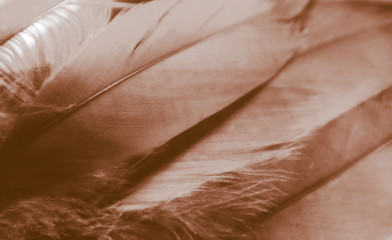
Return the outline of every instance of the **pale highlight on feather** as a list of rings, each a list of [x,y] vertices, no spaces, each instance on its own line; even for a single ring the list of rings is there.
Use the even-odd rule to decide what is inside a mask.
[[[0,100],[1,98],[0,110],[3,121],[0,130],[0,143],[2,143],[6,138],[14,120],[19,113],[21,105],[28,104],[33,99],[42,85],[50,80],[61,67],[64,64],[74,56],[77,52],[81,50],[90,39],[107,25],[110,19],[111,7],[107,5],[86,4],[81,1],[74,1],[66,1],[39,18],[33,23],[0,46]]]
[[[0,63],[1,83],[2,87],[11,93],[20,101],[25,101],[34,96],[44,81],[48,80],[65,61],[81,48],[83,44],[95,34],[108,22],[110,10],[109,8],[82,5],[75,1],[70,2],[66,2],[45,15],[16,35],[0,47]]]

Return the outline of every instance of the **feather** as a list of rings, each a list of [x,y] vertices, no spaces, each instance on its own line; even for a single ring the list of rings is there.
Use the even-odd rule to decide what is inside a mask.
[[[211,175],[234,170],[259,159],[260,151],[264,152],[265,146],[279,146],[301,135],[309,133],[321,127],[362,102],[391,86],[390,69],[391,56],[389,22],[390,9],[384,13],[384,18],[369,7],[356,7],[340,4],[330,5],[320,4],[314,6],[306,23],[308,41],[303,46],[304,52],[298,54],[295,60],[276,78],[252,98],[246,102],[239,112],[226,118],[220,117],[210,121],[223,121],[218,129],[211,129],[212,132],[175,158],[166,160],[171,163],[146,181],[124,201],[123,209],[154,205],[173,196],[180,196],[191,191],[201,184]],[[345,24],[340,24],[341,28],[335,26],[346,19]],[[324,22],[325,16],[331,17],[328,22]],[[198,139],[196,134],[188,139]],[[181,144],[177,149],[185,149]],[[357,22],[365,22],[358,26]],[[353,17],[347,20],[347,15]],[[379,129],[385,129],[378,124]],[[380,17],[377,21],[374,16]],[[180,181],[187,178],[186,182]]]
[[[3,148],[2,156],[18,162],[3,165],[1,189],[7,202],[30,186],[32,192],[47,179],[54,181],[45,186],[55,185],[60,174],[68,175],[68,181],[34,197],[6,207],[0,215],[0,234],[9,239],[38,238],[69,239],[257,239],[258,235],[268,238],[263,232],[253,233],[254,227],[264,221],[268,224],[272,215],[295,202],[385,143],[391,137],[389,124],[391,93],[390,69],[391,57],[390,9],[377,2],[356,3],[301,1],[296,5],[289,1],[280,1],[276,8],[270,5],[263,10],[250,5],[226,3],[194,12],[201,20],[185,30],[178,22],[180,12],[194,5],[189,2],[162,1],[143,4],[118,17],[83,50],[57,73],[53,80],[45,83],[19,120]],[[125,19],[139,18],[148,10],[154,10],[143,28],[131,28],[136,40],[130,37],[115,41],[111,37],[123,27]],[[69,179],[70,172],[78,170],[91,160],[97,170],[91,174]],[[100,57],[118,55],[128,68],[108,63]],[[240,5],[245,11],[246,15],[225,18],[227,6],[239,11]],[[184,30],[168,40],[162,25]],[[130,53],[121,52],[127,44],[118,44],[125,40],[133,39]],[[113,55],[99,48],[114,41]],[[112,125],[126,133],[110,135]],[[31,135],[22,142],[27,130],[36,129]],[[156,148],[151,154],[129,158],[138,153],[144,154]],[[68,138],[71,134],[86,139]],[[202,89],[198,81],[211,89]],[[223,89],[230,84],[234,90]],[[76,87],[78,91],[70,91],[70,86]],[[172,109],[174,99],[178,109]],[[99,168],[94,164],[105,161]],[[211,75],[217,68],[220,74]],[[13,189],[6,187],[6,179]],[[173,91],[178,95],[167,97]],[[236,84],[239,76],[243,82]],[[201,92],[193,96],[195,89]],[[203,102],[210,105],[200,107]],[[308,133],[305,137],[295,138]]]
[[[24,186],[19,174],[25,174],[21,166],[25,166],[31,176],[53,174],[51,184],[55,182],[56,177],[72,176],[79,171],[104,166],[151,150],[234,101],[254,88],[274,77],[292,57],[300,43],[301,35],[288,31],[286,24],[274,21],[268,11],[271,7],[270,2],[251,1],[241,4],[235,1],[197,1],[154,1],[141,4],[113,20],[89,45],[60,70],[51,81],[44,83],[32,103],[24,106],[24,111],[3,146],[1,154],[3,166],[10,174],[6,174],[7,182],[17,179],[9,191],[18,192],[16,185]],[[44,185],[43,181],[33,184],[30,179],[27,183],[30,189]],[[277,44],[272,48],[259,48],[273,41]],[[68,168],[71,159],[74,167]],[[143,21],[142,28],[138,21]],[[176,78],[181,73],[181,79]]]
[[[254,101],[220,128],[176,158],[171,159],[172,163],[137,187],[121,205],[125,216],[137,216],[150,224],[159,224],[159,217],[150,219],[150,211],[164,211],[172,206],[170,202],[180,200],[182,195],[189,194],[184,202],[196,204],[199,208],[191,214],[179,217],[181,210],[177,209],[165,214],[176,219],[175,223],[204,224],[203,219],[210,219],[209,224],[224,224],[230,222],[206,217],[195,217],[199,214],[208,213],[208,209],[202,210],[194,198],[203,196],[211,203],[211,209],[217,209],[225,196],[231,199],[233,195],[222,194],[213,199],[207,198],[212,194],[202,186],[210,184],[207,180],[211,174],[215,174],[232,169],[228,174],[241,174],[241,164],[245,165],[250,161],[261,161],[261,152],[268,150],[264,146],[279,146],[280,143],[289,141],[293,136],[324,126],[306,138],[301,145],[307,146],[293,156],[296,161],[283,161],[272,166],[286,172],[279,178],[288,177],[299,179],[282,181],[277,178],[273,185],[286,194],[279,194],[279,190],[265,194],[266,187],[262,185],[264,178],[259,177],[261,188],[256,187],[247,195],[243,195],[244,202],[238,200],[226,205],[225,209],[213,215],[226,214],[233,217],[231,223],[237,222],[237,228],[232,227],[228,229],[243,229],[247,234],[230,232],[228,237],[216,227],[210,233],[215,237],[201,238],[208,229],[204,227],[197,235],[185,239],[227,239],[245,239],[252,238],[252,233],[246,228],[256,224],[257,220],[246,220],[236,217],[242,212],[248,211],[267,218],[270,214],[265,212],[265,207],[270,211],[277,211],[276,206],[282,207],[312,190],[328,178],[384,143],[390,136],[390,123],[384,120],[390,117],[390,89],[379,93],[390,86],[390,50],[381,57],[379,50],[390,49],[390,25],[381,22],[380,32],[374,33],[375,28],[361,25],[367,29],[342,41],[336,41],[300,58],[298,62],[294,61],[280,76],[259,93],[259,99]],[[249,185],[244,183],[251,179],[250,174],[231,182],[222,177],[222,186],[214,186],[213,191],[219,192],[221,188],[235,188],[238,183],[244,184],[244,188],[239,188],[237,193],[243,193]],[[255,115],[259,111],[259,127],[254,127]],[[360,71],[356,67],[368,61],[378,61],[373,64],[365,64]],[[336,15],[336,21],[348,14]],[[320,9],[331,11],[330,6],[324,6]],[[379,35],[381,42],[371,42]],[[120,227],[112,232],[127,231]],[[189,230],[188,225],[177,232]],[[364,14],[356,15],[349,16],[364,18]],[[378,95],[367,101],[374,93]],[[249,167],[254,172],[259,168]],[[177,229],[174,225],[167,229]],[[277,233],[280,225],[275,226]],[[284,90],[285,94],[277,95]],[[355,105],[359,106],[349,111]],[[187,179],[186,183],[180,180]],[[368,129],[363,131],[355,129]],[[327,32],[317,28],[321,32]]]

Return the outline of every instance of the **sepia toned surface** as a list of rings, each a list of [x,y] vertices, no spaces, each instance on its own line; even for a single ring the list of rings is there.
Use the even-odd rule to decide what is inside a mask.
[[[0,239],[389,239],[392,235],[390,207],[392,203],[389,182],[392,97],[392,1],[268,0],[237,0],[67,1],[48,1],[0,0],[0,122]]]
[[[339,175],[329,183],[321,187],[288,208],[283,210],[263,224],[257,234],[263,239],[289,239],[309,239],[390,239],[392,235],[391,227],[392,223],[391,203],[392,193],[391,188],[388,183],[392,180],[390,175],[391,163],[391,147],[390,143],[376,151],[351,168],[350,170]]]

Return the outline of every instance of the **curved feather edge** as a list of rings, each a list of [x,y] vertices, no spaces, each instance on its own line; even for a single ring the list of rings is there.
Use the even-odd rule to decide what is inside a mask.
[[[33,98],[41,85],[50,78],[50,73],[55,74],[64,62],[77,51],[82,48],[89,38],[96,34],[108,23],[109,13],[109,8],[94,8],[91,6],[85,7],[77,1],[69,2],[66,1],[49,12],[27,27],[2,45],[0,49],[0,57],[1,82],[4,88],[21,101],[29,101],[32,96]],[[30,71],[39,75],[41,68],[48,68],[48,71],[42,71],[44,76],[31,76]]]
[[[35,1],[23,0],[4,0],[0,2],[0,44],[2,44],[9,39],[18,32],[30,24],[37,18],[51,9],[62,2],[64,0],[39,0]],[[19,13],[23,12],[23,14]]]
[[[48,82],[66,62],[70,60],[74,54],[81,50],[92,37],[104,28],[108,24],[110,15],[111,8],[106,6],[87,5],[79,1],[65,1],[37,19],[34,22],[0,46],[0,77],[1,99],[0,111],[2,112],[2,121],[8,124],[1,127],[0,146],[7,135],[7,129],[11,129],[13,121],[17,118],[23,105],[32,101],[43,83]]]

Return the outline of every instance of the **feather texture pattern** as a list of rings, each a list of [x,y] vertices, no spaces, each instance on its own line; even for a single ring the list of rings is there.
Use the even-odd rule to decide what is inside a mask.
[[[21,167],[28,169],[29,174],[41,176],[49,174],[55,178],[60,178],[128,159],[138,154],[145,154],[209,116],[270,79],[282,69],[292,57],[301,42],[301,33],[293,34],[281,23],[274,21],[269,11],[271,5],[269,1],[248,1],[244,4],[234,1],[198,1],[169,1],[153,1],[138,5],[116,18],[102,31],[74,58],[60,69],[51,81],[45,83],[31,104],[25,106],[12,131],[3,146],[1,153],[5,169],[15,169],[6,174],[9,182],[13,177],[23,190],[25,184],[31,189],[52,184],[40,179],[23,183],[19,174],[25,174]],[[273,41],[277,44],[274,48],[259,48],[262,43],[268,44]],[[75,163],[74,168],[66,167],[71,159]],[[146,19],[141,28],[138,21]],[[8,191],[19,192],[15,186]],[[176,71],[166,71],[176,65]],[[184,78],[175,78],[180,72]],[[105,59],[117,59],[110,63]],[[231,66],[230,72],[226,71],[227,66]],[[225,41],[226,36],[234,36]],[[128,31],[123,31],[125,25]],[[241,47],[244,41],[247,45]]]
[[[356,192],[335,187],[333,193],[330,184],[357,169],[357,164],[376,160],[386,166],[392,134],[389,119],[391,115],[392,11],[390,0],[277,0],[197,0],[113,1],[82,0],[63,2],[19,32],[24,23],[17,24],[3,36],[15,35],[1,46],[0,57],[2,84],[0,117],[3,142],[0,151],[0,236],[6,239],[168,239],[188,240],[215,239],[287,239],[291,235],[304,240],[318,229],[306,230],[307,222],[302,223],[303,229],[292,234],[290,225],[306,210],[306,203],[314,209],[329,201],[317,196],[342,196],[349,202]],[[367,186],[367,190],[375,192],[381,199],[375,210],[381,212],[382,206],[391,206],[383,187],[377,189]],[[391,221],[368,222],[377,229],[381,229]],[[346,236],[336,228],[328,236]],[[378,236],[386,236],[390,231],[380,230]],[[332,207],[337,215],[345,209]],[[369,216],[362,209],[357,215]]]

